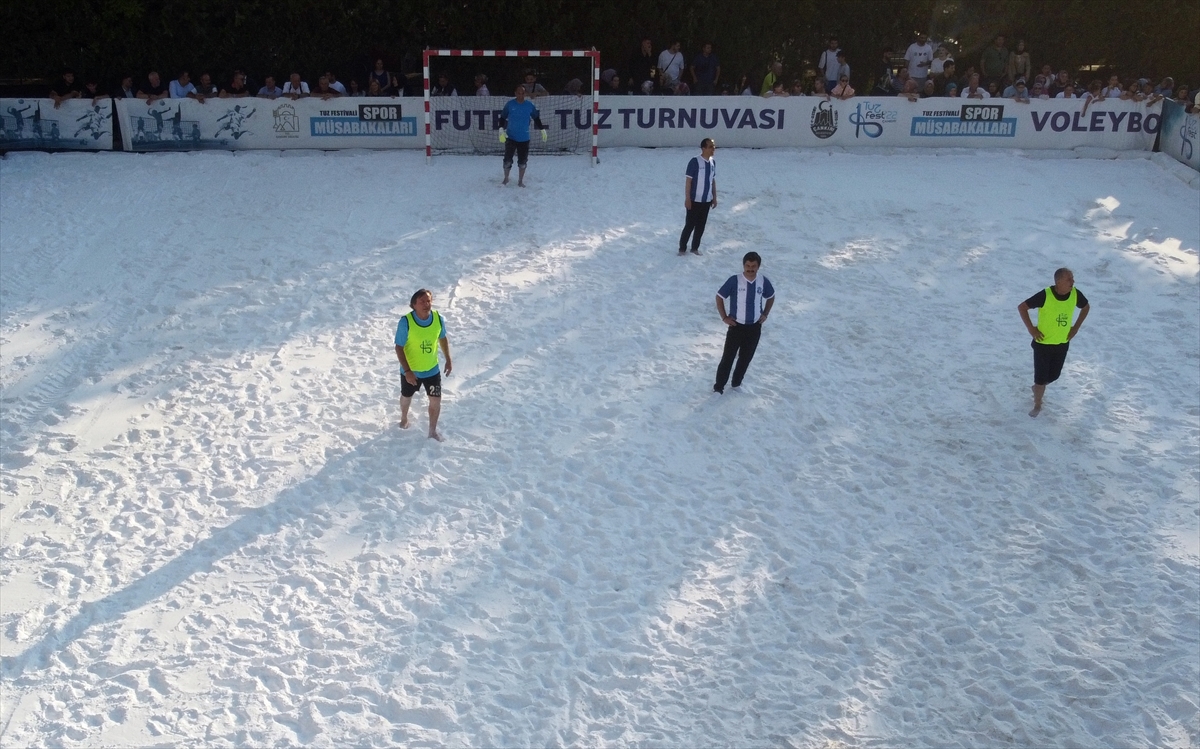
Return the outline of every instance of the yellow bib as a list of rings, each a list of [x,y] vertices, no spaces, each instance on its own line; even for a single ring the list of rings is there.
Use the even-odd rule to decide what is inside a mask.
[[[442,330],[442,324],[439,313],[435,310],[431,311],[432,321],[426,326],[419,325],[413,312],[407,313],[408,325],[408,332],[406,342],[404,346],[404,354],[410,368],[418,374],[437,369],[438,365],[437,346]]]
[[[1053,292],[1053,287],[1049,287],[1045,290],[1046,297],[1044,305],[1039,309],[1037,328],[1042,332],[1043,337],[1040,343],[1050,345],[1067,343],[1077,300],[1077,291],[1073,287],[1067,300],[1061,301],[1056,298]]]

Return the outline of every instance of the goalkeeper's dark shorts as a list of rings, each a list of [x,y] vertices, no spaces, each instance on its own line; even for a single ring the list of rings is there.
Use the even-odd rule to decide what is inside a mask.
[[[517,158],[517,164],[521,169],[527,166],[530,141],[517,141],[510,138],[505,141],[505,150],[503,164],[505,169],[512,168],[514,152]]]

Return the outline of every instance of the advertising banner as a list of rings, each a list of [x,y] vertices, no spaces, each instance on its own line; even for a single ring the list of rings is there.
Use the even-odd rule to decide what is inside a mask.
[[[424,146],[423,105],[420,99],[342,97],[334,99],[307,98],[299,100],[248,98],[212,98],[202,102],[191,99],[163,99],[150,104],[143,100],[120,100],[117,106],[124,148],[131,151],[282,149],[415,148]]]
[[[1171,100],[1164,101],[1163,118],[1160,145],[1160,151],[1168,155],[1200,172],[1200,115],[1187,113],[1183,106]]]
[[[92,99],[73,99],[64,101],[56,108],[53,99],[31,98],[0,98],[0,150],[47,149],[108,150],[113,149],[113,108],[111,99],[102,99],[93,103]]]

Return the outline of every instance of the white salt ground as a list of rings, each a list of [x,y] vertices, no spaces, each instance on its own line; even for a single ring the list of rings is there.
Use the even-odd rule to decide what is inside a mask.
[[[0,161],[0,381],[3,397],[0,532],[0,743],[7,746],[1006,746],[1195,746],[1200,743],[1200,227],[1197,192],[1152,159],[1047,160],[1034,153],[718,151],[720,197],[699,257],[675,255],[688,150],[608,151],[594,170],[580,157],[533,159],[527,189],[499,188],[500,159],[402,153],[94,155],[12,154]],[[413,430],[398,430],[399,374],[391,339],[412,291],[427,286],[447,319],[456,371],[446,379],[441,445],[425,438],[425,397],[415,398]],[[1040,417],[1030,419],[1031,350],[1015,307],[1068,265],[1093,307]],[[747,250],[759,251],[779,297],[742,391],[710,392],[723,335],[713,296]]]

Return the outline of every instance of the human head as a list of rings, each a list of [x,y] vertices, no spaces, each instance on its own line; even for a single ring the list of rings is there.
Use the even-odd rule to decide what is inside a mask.
[[[947,77],[951,76],[955,73],[956,69],[956,64],[954,60],[947,59],[943,66],[943,75]]]
[[[325,75],[321,75],[318,79],[318,86],[319,90],[324,91],[329,90],[329,83],[328,79]]]
[[[380,95],[381,89],[378,80],[372,77],[369,81],[368,86],[368,94],[373,95]]]
[[[514,95],[518,102],[523,102],[525,98],[526,94],[526,88],[524,84],[518,84],[515,89]]]
[[[925,80],[922,93],[927,96],[932,96],[935,91],[935,85],[933,80],[930,78]]]
[[[182,85],[186,85],[190,80],[190,74],[188,70],[184,70],[179,73],[177,80]]]
[[[700,146],[702,153],[706,158],[712,155],[716,147],[715,141],[711,138],[705,138],[701,141]]]
[[[1108,86],[1111,87],[1120,87],[1119,76],[1115,73],[1110,76]]]
[[[301,82],[301,77],[298,72],[294,72],[290,75],[289,79],[294,89],[299,89]],[[235,83],[237,79],[237,75],[235,73]]]
[[[945,95],[951,97],[958,95],[958,86],[955,82],[950,82],[946,84]]]
[[[839,41],[837,37],[830,37],[828,41],[828,47],[832,50],[836,50],[838,46],[838,41]]]
[[[444,72],[438,74],[438,82],[445,86],[448,82],[448,75]]]
[[[743,270],[744,274],[748,279],[753,280],[761,266],[761,258],[757,252],[752,251],[745,254],[743,258]]]
[[[1018,77],[1013,86],[1019,91],[1023,91],[1026,87],[1026,79],[1023,77]]]
[[[1072,271],[1068,268],[1062,267],[1056,270],[1054,274],[1054,282],[1055,291],[1060,295],[1069,293],[1073,286],[1074,280]]]
[[[1062,85],[1067,84],[1070,79],[1070,73],[1065,69],[1059,71],[1057,78],[1061,86]]]
[[[206,72],[201,74],[200,81],[203,86],[211,86],[211,78],[210,74]]]
[[[926,33],[922,31],[917,31],[915,35],[917,43],[921,45],[925,44],[927,37]]]
[[[477,73],[474,80],[477,87],[484,85],[488,79],[486,75],[482,73]]]
[[[681,48],[681,42],[675,41],[670,44],[669,50],[673,53],[677,53]]]
[[[129,75],[125,75],[121,80],[121,84],[122,88],[131,89],[133,85],[133,76]]]
[[[916,80],[911,78],[904,83],[903,93],[909,94],[912,93],[917,93],[917,84]]]
[[[839,49],[836,54],[837,59],[840,61],[844,61],[845,57],[846,56],[844,51],[840,49]]]
[[[772,63],[772,71],[777,75],[782,72],[783,67],[781,62],[775,61],[777,62]]]
[[[943,45],[939,45],[937,49],[935,54],[938,59],[945,59],[949,55],[947,48]]]
[[[980,81],[980,77],[978,73],[972,73],[969,78],[969,85],[974,88],[978,87]]]
[[[432,294],[428,289],[422,288],[414,292],[410,299],[410,307],[416,310],[420,305],[431,305],[432,301]]]
[[[378,72],[382,72],[384,69],[384,61],[380,58],[375,60],[375,70]]]
[[[641,42],[641,49],[644,54],[650,54],[652,50],[652,40],[648,37],[644,37]]]
[[[273,75],[266,75],[264,78],[264,86],[272,91],[275,87],[275,80]]]
[[[702,48],[702,54],[707,55],[712,54],[713,46],[711,42],[705,42]]]
[[[160,83],[160,74],[156,71],[149,71],[147,78],[149,82],[152,86],[158,86]]]
[[[1002,34],[1000,34],[995,37],[994,45],[998,48],[1003,47],[1005,42],[1005,36]]]
[[[330,84],[337,82],[337,79],[335,73],[331,71],[327,71],[325,76]]]
[[[1026,48],[1025,40],[1018,40],[1016,47],[1017,52],[1020,53],[1024,52]]]
[[[814,79],[813,86],[813,92],[816,94],[822,94],[826,93],[826,86],[824,78],[822,76],[818,76]]]
[[[62,79],[68,83],[73,83],[75,78],[74,70],[67,68],[62,71]]]

